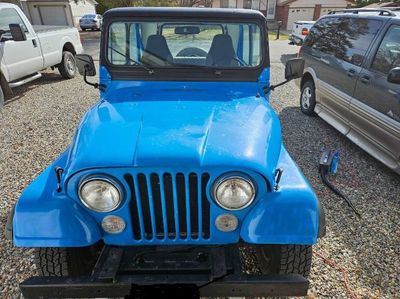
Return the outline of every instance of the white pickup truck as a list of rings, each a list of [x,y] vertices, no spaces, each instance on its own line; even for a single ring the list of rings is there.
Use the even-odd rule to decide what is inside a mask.
[[[76,71],[75,54],[81,54],[83,50],[78,30],[76,28],[55,26],[32,26],[28,19],[18,6],[6,3],[0,3],[0,108],[3,104],[5,98],[12,96],[12,88],[17,87],[41,77],[40,71],[48,67],[57,68],[63,78],[67,79],[74,78]]]
[[[315,23],[315,21],[296,21],[295,23],[294,21],[292,32],[289,36],[290,44],[301,46],[305,38],[309,33],[311,28]]]

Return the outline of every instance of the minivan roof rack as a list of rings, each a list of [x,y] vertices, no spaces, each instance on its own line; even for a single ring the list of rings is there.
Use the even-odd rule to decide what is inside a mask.
[[[392,8],[355,8],[353,9],[347,9],[331,11],[327,14],[337,14],[341,13],[348,14],[357,14],[365,12],[375,12],[380,13],[377,15],[384,16],[397,16],[393,11],[398,9]]]

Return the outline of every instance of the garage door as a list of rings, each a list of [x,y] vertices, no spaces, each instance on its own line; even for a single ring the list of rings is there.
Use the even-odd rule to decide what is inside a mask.
[[[42,24],[45,25],[68,25],[66,13],[66,8],[64,5],[54,6],[40,5],[38,7],[41,19]]]
[[[314,8],[289,8],[288,21],[287,26],[287,30],[292,30],[293,26],[293,23],[297,21],[311,21],[313,20]]]

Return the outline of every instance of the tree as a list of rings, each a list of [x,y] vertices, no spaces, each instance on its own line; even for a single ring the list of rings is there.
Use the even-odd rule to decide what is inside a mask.
[[[391,2],[400,3],[400,0],[356,0],[356,7],[363,7],[374,3],[387,2]]]

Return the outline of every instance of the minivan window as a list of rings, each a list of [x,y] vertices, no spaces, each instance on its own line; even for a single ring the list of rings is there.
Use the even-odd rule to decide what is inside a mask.
[[[392,68],[396,67],[400,67],[400,26],[392,26],[386,34],[379,47],[377,51],[371,67],[373,69],[381,72],[386,75],[387,75]]]
[[[335,34],[336,38],[335,43],[337,49],[335,56],[338,58],[358,66],[362,64],[366,53],[372,41],[380,29],[383,23],[383,21],[360,18],[346,18],[339,24]]]
[[[323,18],[316,22],[311,29],[309,34],[304,41],[304,45],[311,47],[322,52],[330,54],[334,54],[337,50],[336,48],[340,47],[340,43],[336,42],[337,37],[335,33],[339,22],[339,18],[335,17],[329,17],[327,18]]]

